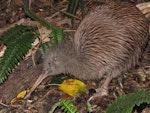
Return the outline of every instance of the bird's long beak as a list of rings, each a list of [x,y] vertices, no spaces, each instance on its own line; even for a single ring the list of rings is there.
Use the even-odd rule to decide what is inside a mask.
[[[29,98],[31,94],[37,87],[47,76],[48,72],[47,70],[46,72],[41,74],[36,81],[32,87],[29,92],[24,98],[25,99]]]

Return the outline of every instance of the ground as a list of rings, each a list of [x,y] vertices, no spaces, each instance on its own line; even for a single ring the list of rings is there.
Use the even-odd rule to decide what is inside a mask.
[[[61,99],[70,99],[71,101],[76,107],[80,113],[86,113],[86,103],[88,99],[91,95],[90,95],[89,91],[92,87],[94,89],[98,87],[99,81],[83,81],[87,86],[87,92],[81,93],[74,97],[71,97],[65,94],[56,87],[50,86],[46,84],[52,78],[48,78],[34,91],[29,99],[19,99],[15,100],[16,95],[21,91],[25,89],[29,89],[33,84],[36,80],[39,75],[40,75],[42,67],[42,62],[40,59],[39,51],[36,51],[34,55],[32,54],[35,52],[31,52],[25,59],[20,62],[19,67],[18,65],[9,76],[7,80],[4,83],[0,84],[0,112],[3,113],[47,113],[50,109],[53,104],[57,102]],[[109,95],[91,101],[91,105],[93,106],[93,113],[104,113],[106,108],[108,104],[112,102],[121,95],[137,91],[137,90],[142,88],[147,90],[150,89],[150,70],[149,66],[150,62],[150,49],[149,45],[144,53],[143,58],[137,66],[117,79],[112,80],[109,89]],[[43,18],[45,18],[55,25],[64,29],[69,32],[74,30],[72,29],[76,29],[79,24],[81,17],[81,13],[79,9],[77,16],[79,19],[75,19],[73,28],[71,28],[70,20],[63,16],[63,11],[67,6],[68,2],[65,0],[30,0],[33,2],[28,5],[32,8],[35,13]],[[24,13],[22,0],[0,0],[0,35],[6,30],[15,24],[28,24],[35,25],[38,24],[31,20],[27,20],[28,16]],[[99,3],[95,0],[92,1],[86,0],[86,12],[90,8],[92,8]],[[127,0],[135,4],[147,1],[145,0]],[[138,111],[140,113],[141,109],[149,108],[147,104],[143,106],[138,108],[134,111]],[[39,31],[44,32],[50,32],[46,30],[42,30],[41,26],[39,26]],[[34,65],[33,60],[30,56],[32,55],[35,57],[35,61],[36,65]],[[58,108],[54,113],[62,113],[62,111]],[[3,49],[5,45],[1,45],[1,52]],[[62,11],[62,13],[59,12]],[[104,1],[106,0],[101,0]]]

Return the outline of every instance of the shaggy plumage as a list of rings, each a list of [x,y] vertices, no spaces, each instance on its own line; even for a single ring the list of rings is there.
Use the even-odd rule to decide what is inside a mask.
[[[106,76],[106,80],[103,85],[104,90],[104,94],[107,94],[108,85],[112,78],[116,77],[127,71],[129,69],[137,64],[139,59],[140,58],[147,43],[148,42],[149,26],[147,19],[144,16],[135,6],[129,3],[125,2],[112,2],[107,4],[103,4],[97,7],[86,15],[84,19],[83,19],[75,33],[73,41],[69,42],[63,42],[59,45],[50,47],[50,48],[46,54],[45,57],[43,69],[44,72],[48,72],[49,73],[38,79],[43,79],[50,76],[62,73],[70,73],[80,79],[88,80],[99,79]],[[101,92],[101,89],[99,89],[98,92]]]

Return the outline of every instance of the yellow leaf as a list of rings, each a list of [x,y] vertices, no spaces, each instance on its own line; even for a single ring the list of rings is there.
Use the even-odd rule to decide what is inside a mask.
[[[29,93],[29,90],[28,90],[24,90],[20,92],[17,96],[17,98],[24,98],[28,91]]]
[[[62,83],[59,85],[59,89],[71,96],[73,96],[80,92],[85,92],[86,90],[86,85],[82,82],[78,80],[74,79],[70,79],[66,80]]]

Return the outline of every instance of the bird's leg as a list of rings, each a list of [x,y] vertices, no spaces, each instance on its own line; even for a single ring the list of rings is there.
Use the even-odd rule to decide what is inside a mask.
[[[109,76],[107,77],[106,78],[106,79],[103,84],[100,88],[96,89],[96,92],[101,94],[101,96],[109,95],[108,94],[108,88],[110,83],[112,79],[113,78]]]
[[[106,77],[106,79],[103,84],[100,88],[96,89],[96,93],[92,96],[89,98],[89,101],[97,97],[100,97],[108,95],[108,88],[110,81],[111,83],[112,78],[113,77],[110,76]]]
[[[24,98],[25,99],[29,98],[31,94],[37,87],[47,76],[47,73],[42,74],[44,73],[42,73],[38,78],[28,93]]]

